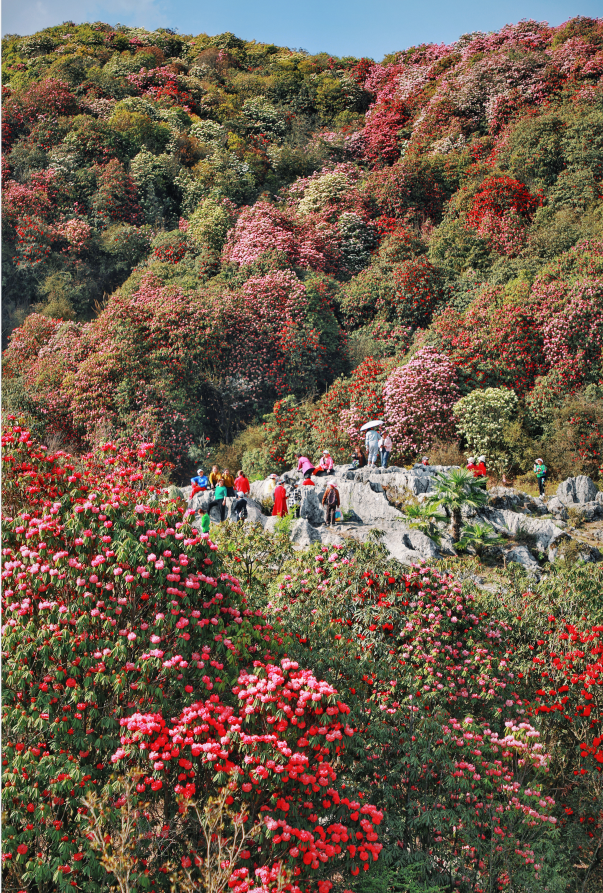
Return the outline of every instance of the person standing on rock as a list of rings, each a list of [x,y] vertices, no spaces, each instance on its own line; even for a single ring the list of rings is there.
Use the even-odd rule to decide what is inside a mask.
[[[314,472],[314,465],[307,457],[297,453],[296,458],[298,459],[297,470],[301,472],[305,481],[310,481],[311,477]]]
[[[380,434],[376,427],[367,431],[365,440],[365,444],[368,455],[368,467],[375,467],[379,451]]]
[[[212,507],[217,506],[220,508],[220,513],[221,523],[225,520],[227,490],[222,477],[218,478],[213,500],[209,503],[208,512],[211,512]]]
[[[327,488],[323,496],[322,502],[323,506],[326,506],[326,524],[329,526],[334,526],[337,509],[340,507],[340,498],[338,490],[335,483],[330,483]]]
[[[393,445],[391,438],[387,431],[383,431],[378,443],[380,455],[381,465],[382,469],[387,467],[389,457],[391,453]]]
[[[238,470],[237,477],[235,480],[235,487],[237,491],[243,495],[250,493],[250,483],[248,479],[242,470]]]
[[[474,477],[479,476],[476,473],[477,466],[475,462],[475,460],[473,456],[469,457],[468,457],[466,466],[467,470],[472,472]]]
[[[282,481],[278,481],[277,485],[274,491],[274,504],[272,514],[274,516],[285,517],[288,513],[287,496],[285,488]]]
[[[237,494],[237,500],[233,505],[233,509],[237,522],[240,522],[246,520],[248,516],[247,505],[247,501],[245,498],[243,493],[240,490]]]
[[[209,533],[210,525],[210,517],[206,509],[201,516],[201,531],[206,534]]]
[[[547,469],[542,458],[537,458],[533,471],[536,475],[539,488],[539,494],[542,498],[545,494],[545,489]]]

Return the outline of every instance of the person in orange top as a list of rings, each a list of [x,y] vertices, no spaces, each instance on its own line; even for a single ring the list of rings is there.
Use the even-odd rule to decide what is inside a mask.
[[[236,477],[234,484],[235,488],[239,493],[246,494],[250,492],[250,483],[248,479],[244,474],[242,470],[239,470]]]
[[[272,513],[273,516],[285,517],[288,513],[286,491],[282,481],[278,481],[277,485],[274,491],[274,505]]]
[[[223,480],[224,484],[227,488],[227,494],[230,498],[235,496],[234,485],[234,477],[230,474],[229,469],[224,469],[222,475]]]
[[[214,465],[209,476],[209,484],[212,489],[216,487],[218,483],[218,479],[222,476],[219,471],[218,465]]]

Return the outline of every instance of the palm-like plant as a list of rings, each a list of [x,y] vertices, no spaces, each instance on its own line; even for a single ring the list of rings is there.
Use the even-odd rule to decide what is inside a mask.
[[[454,543],[458,542],[460,535],[462,509],[466,507],[479,508],[487,504],[486,478],[475,478],[471,472],[464,469],[454,469],[447,473],[437,473],[434,485],[434,491],[427,503],[432,506],[444,506],[449,509],[451,516],[450,533]]]
[[[464,526],[460,537],[456,545],[461,549],[465,549],[469,546],[473,546],[477,555],[480,556],[488,546],[500,545],[504,543],[504,539],[498,534],[490,524],[484,523],[476,522]]]
[[[447,514],[437,511],[437,507],[424,502],[423,504],[410,505],[405,507],[405,520],[408,519],[408,523],[410,527],[417,529],[428,536],[439,546],[441,539],[441,532],[436,525],[447,521]]]

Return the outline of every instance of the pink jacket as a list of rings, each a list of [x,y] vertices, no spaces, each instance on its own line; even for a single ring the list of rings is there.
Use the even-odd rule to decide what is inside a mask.
[[[331,456],[322,456],[319,463],[320,467],[327,471],[333,470],[334,465],[333,460]]]
[[[310,469],[314,469],[314,465],[307,457],[303,456],[299,458],[297,469],[303,473]]]

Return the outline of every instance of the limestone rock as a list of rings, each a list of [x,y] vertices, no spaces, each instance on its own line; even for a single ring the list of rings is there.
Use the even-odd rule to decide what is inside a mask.
[[[264,525],[264,529],[266,533],[273,534],[275,531],[276,525],[280,519],[279,516],[270,516],[266,518]]]
[[[301,493],[300,519],[306,519],[309,523],[315,527],[322,525],[325,519],[325,513],[321,504],[315,487],[311,486],[301,486]]]
[[[529,573],[539,579],[542,572],[538,563],[533,557],[527,547],[523,545],[518,545],[506,553],[506,559],[507,563],[514,562],[523,566]]]
[[[314,542],[321,542],[321,534],[317,528],[312,526],[304,517],[294,521],[291,527],[290,539],[293,544],[299,547],[303,548],[310,547]]]
[[[549,499],[547,507],[548,507],[549,512],[562,519],[563,520],[567,520],[568,516],[567,508],[566,507],[559,497],[556,496]]]
[[[535,546],[541,553],[546,553],[553,542],[564,534],[552,520],[536,518],[516,513],[508,510],[484,509],[479,516],[500,532],[506,532],[515,536],[522,533],[531,537]]]
[[[559,485],[557,491],[557,497],[567,506],[574,504],[582,504],[595,501],[599,492],[595,483],[588,476],[580,475],[579,476],[568,478]]]

